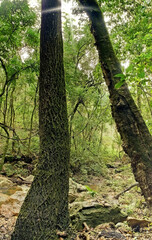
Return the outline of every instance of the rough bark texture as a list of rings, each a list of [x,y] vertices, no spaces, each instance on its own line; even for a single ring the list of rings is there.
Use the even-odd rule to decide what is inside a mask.
[[[122,72],[119,62],[114,52],[105,24],[104,20],[103,15],[96,1],[97,0],[78,0],[83,6],[91,22],[91,31],[95,39],[95,43],[99,54],[99,58],[104,76],[107,85],[109,90],[110,96],[111,106],[113,118],[114,118],[123,143],[123,147],[124,151],[128,154],[131,159],[131,163],[134,175],[136,180],[139,184],[146,201],[149,207],[152,207],[152,138],[142,117],[129,91],[126,82],[118,89],[115,88],[115,84],[119,82],[121,78],[114,76],[117,74],[121,74]]]
[[[36,175],[28,194],[22,207],[16,223],[15,230],[12,236],[11,240],[49,240],[58,239],[56,232],[58,230],[62,231],[67,229],[69,223],[68,204],[69,176],[69,139],[67,115],[65,89],[63,59],[63,48],[61,30],[61,23],[60,0],[42,0],[42,12],[41,33],[40,56],[40,68],[39,91],[39,118],[40,146],[40,156]]]

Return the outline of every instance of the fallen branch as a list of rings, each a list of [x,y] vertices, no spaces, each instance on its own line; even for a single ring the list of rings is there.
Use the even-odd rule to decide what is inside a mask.
[[[121,192],[117,195],[114,197],[117,199],[126,192],[133,188],[134,187],[139,185],[139,183],[137,182],[133,184],[129,187],[125,189],[125,190]]]

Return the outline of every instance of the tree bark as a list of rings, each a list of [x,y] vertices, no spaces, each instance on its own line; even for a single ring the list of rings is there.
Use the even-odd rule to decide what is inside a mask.
[[[123,143],[123,147],[124,151],[128,154],[131,159],[131,163],[134,175],[136,180],[139,184],[146,201],[149,207],[152,207],[152,138],[146,125],[131,95],[125,82],[119,89],[114,86],[122,79],[115,75],[122,74],[121,66],[116,56],[112,46],[106,26],[104,20],[103,15],[96,1],[97,0],[78,0],[83,5],[84,9],[89,17],[91,24],[91,31],[95,39],[95,44],[97,48],[101,65],[101,66],[106,83],[107,84],[110,96],[112,115],[115,121]]]
[[[42,0],[41,38],[40,49],[40,68],[39,91],[39,123],[40,145],[40,155],[36,175],[26,198],[24,202],[18,217],[14,232],[11,239],[14,240],[49,240],[58,239],[57,234],[57,230],[63,231],[66,230],[69,224],[68,203],[69,177],[69,155],[70,151],[67,114],[64,74],[63,59],[63,47],[61,29],[61,4],[60,0]]]
[[[31,149],[31,141],[32,135],[33,125],[34,115],[36,108],[37,104],[37,100],[38,86],[39,85],[38,82],[36,88],[35,92],[34,101],[34,105],[31,116],[30,123],[29,139],[28,146],[28,155],[30,155]]]

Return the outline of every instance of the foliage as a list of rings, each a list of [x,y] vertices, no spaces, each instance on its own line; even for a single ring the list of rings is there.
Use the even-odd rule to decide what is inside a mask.
[[[125,79],[128,83],[133,96],[145,119],[151,132],[151,99],[152,95],[151,94],[152,90],[151,79],[152,70],[151,65],[152,53],[151,49],[152,43],[152,33],[151,18],[152,20],[151,2],[138,0],[134,1],[117,1],[109,0],[111,1],[103,0],[105,1],[100,1],[101,7],[104,12],[112,41],[115,50],[117,55],[122,62],[125,73]],[[121,81],[117,85],[118,89],[123,83],[123,79],[121,77]]]
[[[69,124],[69,128],[71,139],[71,168],[73,172],[78,172],[97,175],[100,174],[104,175],[106,160],[111,161],[118,157],[121,150],[121,141],[112,119],[107,90],[103,78],[93,38],[90,33],[90,24],[82,11],[74,9],[73,11],[74,15],[63,13],[64,54],[64,58],[67,98],[68,106]],[[29,8],[27,0],[20,0],[14,1],[7,0],[1,1],[0,10],[0,95],[0,113],[1,123],[6,124],[10,139],[8,145],[7,154],[34,154],[38,155],[39,142],[38,133],[38,86],[37,82],[39,74],[39,28],[40,22],[38,10]],[[119,76],[120,82],[116,84],[116,90],[127,80],[130,90],[142,113],[151,132],[152,130],[152,123],[151,118],[152,114],[151,105],[152,107],[151,64],[152,55],[151,46],[152,27],[151,22],[152,12],[150,6],[150,2],[137,0],[130,5],[130,1],[99,1],[107,23],[114,48],[123,65],[125,75]],[[6,140],[7,136],[3,128],[0,129],[1,139],[1,156],[6,148]]]
[[[86,188],[91,196],[93,197],[98,193],[96,191],[92,190],[89,186],[85,185]]]
[[[0,114],[1,122],[6,126],[9,136],[12,141],[9,144],[8,152],[14,154],[19,154],[27,152],[28,146],[25,145],[28,138],[29,133],[26,132],[31,120],[30,116],[33,109],[33,97],[36,91],[37,79],[39,68],[38,58],[39,40],[39,33],[37,27],[35,26],[36,20],[36,14],[29,6],[27,0],[21,1],[23,0],[12,1],[6,0],[1,2],[0,9],[0,61],[1,65],[0,72],[1,70],[0,87],[0,98],[1,102],[0,109]],[[7,137],[1,128],[1,135],[4,141]],[[28,129],[28,132],[33,130]],[[20,148],[22,145],[22,152]]]

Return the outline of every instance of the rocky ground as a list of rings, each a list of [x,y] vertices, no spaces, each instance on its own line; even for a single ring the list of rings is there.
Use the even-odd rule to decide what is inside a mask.
[[[137,185],[124,193],[122,192],[129,186],[135,183],[131,173],[129,164],[122,168],[118,163],[113,166],[109,165],[107,171],[108,175],[105,177],[98,176],[90,177],[84,181],[81,176],[74,176],[70,180],[70,190],[69,197],[71,218],[77,229],[76,233],[75,240],[102,240],[107,239],[111,240],[124,239],[137,239],[143,240],[152,239],[152,230],[151,217],[143,198],[140,193],[140,190]],[[7,177],[9,176],[0,175],[0,240],[5,239],[9,240],[22,204],[33,179],[32,175],[25,177],[18,175]],[[59,240],[65,239],[64,238],[61,233]],[[120,196],[117,195],[121,192]],[[83,185],[79,183],[83,183]]]

